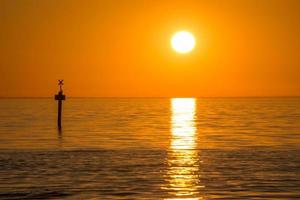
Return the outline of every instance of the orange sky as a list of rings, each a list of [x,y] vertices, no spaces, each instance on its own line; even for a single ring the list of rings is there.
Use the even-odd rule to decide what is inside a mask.
[[[191,96],[300,96],[300,0],[209,0],[204,1],[196,0],[167,0],[163,1],[149,0],[31,0],[0,0],[0,97],[27,96],[52,96],[57,90],[57,79],[65,79],[65,91],[68,96],[122,97]],[[174,52],[170,46],[170,38],[173,33],[183,29],[191,31],[196,37],[197,45],[194,51],[184,55]]]

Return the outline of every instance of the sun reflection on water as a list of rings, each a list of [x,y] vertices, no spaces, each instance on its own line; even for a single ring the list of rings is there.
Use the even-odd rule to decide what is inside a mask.
[[[202,186],[199,181],[199,157],[197,149],[197,131],[195,123],[196,113],[196,98],[172,98],[171,101],[171,134],[172,134],[169,152],[168,157],[168,163],[169,167],[167,173],[167,180],[169,184],[168,188],[170,192],[170,195],[176,198],[169,198],[169,200],[195,200],[202,199],[198,191]]]

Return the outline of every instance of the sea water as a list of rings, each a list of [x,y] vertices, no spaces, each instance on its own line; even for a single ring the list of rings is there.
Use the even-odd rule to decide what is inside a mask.
[[[215,199],[300,199],[300,98],[293,98],[70,98],[63,102],[63,119],[61,132],[56,127],[57,102],[49,98],[0,99],[0,199],[172,199],[180,200]]]

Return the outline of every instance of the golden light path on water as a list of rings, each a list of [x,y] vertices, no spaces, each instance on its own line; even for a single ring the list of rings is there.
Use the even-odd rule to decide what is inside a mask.
[[[195,200],[202,199],[198,191],[199,187],[204,187],[199,184],[199,157],[197,149],[197,129],[195,124],[196,112],[196,98],[172,98],[171,101],[171,139],[169,152],[168,157],[168,163],[169,167],[167,173],[167,180],[169,184],[170,195],[174,196],[174,198],[170,198],[167,200]]]

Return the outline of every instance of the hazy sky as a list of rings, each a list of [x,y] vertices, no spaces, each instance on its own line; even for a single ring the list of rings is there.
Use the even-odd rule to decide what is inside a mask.
[[[0,0],[0,96],[52,96],[57,90],[57,79],[65,79],[65,91],[68,96],[140,96],[251,96],[300,95],[300,0],[208,0],[204,1],[176,0],[30,0]],[[170,45],[170,38],[175,32],[183,29],[192,32],[196,38],[197,45],[194,51],[184,55],[174,52]]]

